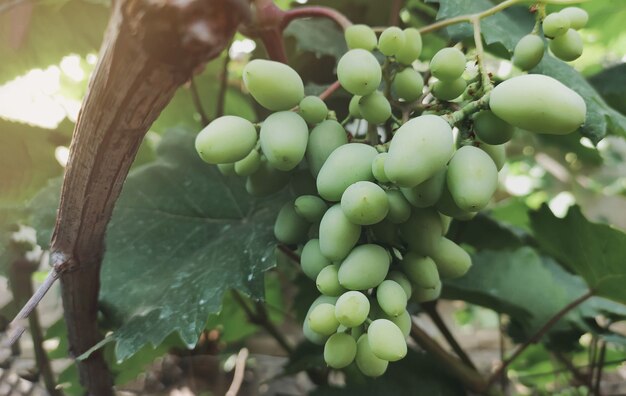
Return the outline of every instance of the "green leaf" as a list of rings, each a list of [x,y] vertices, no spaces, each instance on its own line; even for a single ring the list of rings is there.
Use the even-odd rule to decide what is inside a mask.
[[[284,32],[285,36],[295,38],[297,49],[303,52],[312,52],[318,57],[326,55],[339,59],[347,50],[343,33],[334,22],[326,19],[314,18],[316,19],[301,19],[295,20],[288,25]]]
[[[524,245],[527,235],[522,231],[513,227],[497,221],[491,217],[481,213],[470,221],[454,221],[447,236],[456,242],[468,244],[479,250],[488,249],[492,250],[515,249]]]
[[[98,51],[111,10],[103,4],[82,0],[70,0],[61,3],[38,1],[33,3],[34,9],[31,17],[13,16],[10,12],[0,15],[0,59],[3,59],[3,65],[0,71],[0,82],[4,82],[24,73],[33,68],[44,68],[48,66],[58,64],[64,56],[71,54],[83,55]]]
[[[537,67],[533,69],[533,73],[541,73],[552,77],[558,80],[578,93],[584,99],[587,106],[587,114],[585,123],[581,129],[582,135],[588,137],[595,145],[608,134],[612,134],[624,137],[626,137],[626,117],[621,114],[609,106],[582,75],[566,63],[556,59],[551,56],[545,56]]]
[[[532,227],[537,241],[541,248],[555,258],[569,269],[583,277],[590,288],[594,289],[594,294],[626,304],[626,289],[624,285],[626,281],[626,234],[608,225],[593,223],[587,220],[582,214],[578,206],[571,207],[565,218],[560,219],[553,215],[548,206],[544,205],[537,211],[530,213]]]
[[[623,89],[626,85],[626,63],[620,63],[597,74],[588,79],[591,84],[605,100],[611,106],[623,114],[626,114],[626,90]]]

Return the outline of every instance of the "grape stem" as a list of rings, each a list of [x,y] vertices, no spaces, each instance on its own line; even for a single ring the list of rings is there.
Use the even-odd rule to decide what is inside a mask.
[[[484,62],[484,50],[482,40],[480,21],[480,18],[474,17],[471,21],[473,26],[475,47],[476,49],[476,60],[481,78],[481,84],[483,89],[483,93],[486,94],[492,89],[493,85],[492,85],[490,76],[485,67]]]
[[[333,93],[340,88],[340,84],[339,81],[335,81],[322,92],[319,96],[320,99],[325,100]]]
[[[295,19],[311,17],[323,17],[333,21],[344,30],[353,25],[352,22],[341,13],[334,9],[328,7],[318,6],[307,6],[291,9],[285,13],[282,19],[281,29],[284,29],[289,23]]]
[[[469,103],[459,110],[451,113],[446,114],[442,116],[452,126],[453,126],[468,116],[481,110],[488,107],[488,104],[490,95],[491,94],[487,93],[479,99],[475,101]]]
[[[478,13],[466,14],[442,20],[438,22],[423,27],[418,30],[423,34],[428,33],[456,24],[464,22],[471,22],[475,19],[479,19],[479,20],[497,13],[524,0],[506,0],[501,3]]]

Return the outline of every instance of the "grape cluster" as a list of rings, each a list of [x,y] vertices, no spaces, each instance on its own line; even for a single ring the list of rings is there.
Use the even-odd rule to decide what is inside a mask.
[[[560,59],[567,62],[572,61],[580,57],[583,51],[583,44],[581,36],[577,31],[585,26],[588,20],[588,15],[586,11],[577,7],[567,7],[558,12],[548,14],[543,20],[541,26],[545,37],[549,39],[549,47],[553,54]],[[522,70],[529,70],[538,65],[542,58],[544,53],[544,40],[540,37],[538,28],[534,32],[525,36],[519,41],[514,50],[513,63]]]
[[[195,147],[203,160],[218,165],[222,174],[245,176],[247,192],[262,197],[289,185],[297,197],[279,210],[273,231],[278,241],[300,252],[302,272],[315,283],[321,295],[311,305],[302,328],[306,339],[324,346],[324,359],[330,367],[340,369],[354,362],[363,374],[375,377],[383,374],[389,363],[404,358],[412,320],[406,306],[409,301],[424,302],[439,298],[443,279],[463,276],[472,265],[469,253],[446,236],[451,220],[468,220],[488,204],[498,185],[498,173],[505,163],[504,144],[511,138],[515,127],[539,133],[565,134],[574,131],[585,121],[585,103],[575,92],[552,78],[539,75],[524,75],[505,81],[489,91],[488,106],[460,121],[448,119],[450,99],[473,100],[477,82],[465,81],[466,56],[457,48],[443,48],[431,59],[430,70],[434,81],[424,90],[424,78],[412,65],[421,54],[422,40],[417,29],[386,28],[378,37],[370,27],[356,24],[344,31],[349,50],[338,62],[337,77],[342,87],[353,96],[348,105],[349,118],[341,124],[320,98],[306,95],[299,75],[287,65],[262,59],[249,62],[242,73],[245,86],[258,103],[272,112],[259,127],[237,116],[219,117],[198,134]],[[346,132],[344,125],[352,119],[367,120],[370,132],[365,139]],[[439,112],[420,106],[425,101],[444,108]],[[453,124],[464,130],[455,141]],[[406,120],[395,117],[402,109]],[[388,137],[377,132],[387,127]]]

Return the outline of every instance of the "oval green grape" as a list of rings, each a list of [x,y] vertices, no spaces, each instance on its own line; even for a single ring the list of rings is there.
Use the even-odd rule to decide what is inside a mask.
[[[542,23],[543,32],[546,37],[553,38],[563,35],[567,32],[570,27],[570,21],[568,17],[560,13],[551,13],[545,17]]]
[[[326,341],[323,354],[326,364],[330,367],[337,369],[344,368],[353,362],[356,356],[357,350],[357,345],[355,340],[351,335],[344,333],[335,333]]]
[[[206,162],[212,164],[216,164],[233,163],[246,157],[256,145],[257,137],[256,129],[252,123],[243,118],[235,116],[223,116],[216,119],[199,132],[195,140],[195,147],[201,159]]]
[[[470,212],[476,212],[486,207],[496,190],[498,183],[498,171],[494,162],[486,152],[474,146],[465,146],[456,151],[449,164],[447,174],[447,185],[451,195],[460,209]]]
[[[359,109],[359,102],[362,96],[354,95],[351,99],[349,103],[349,113],[351,117],[359,119],[363,117],[362,116]]]
[[[420,98],[423,92],[424,83],[423,76],[411,67],[407,67],[395,74],[392,84],[393,91],[398,98],[408,102],[412,102]]]
[[[423,256],[414,252],[407,252],[403,257],[401,264],[402,269],[412,283],[417,288],[434,289],[440,282],[439,274],[436,264],[433,259],[427,256]]]
[[[369,51],[371,51],[376,48],[377,42],[376,35],[372,28],[366,25],[362,24],[357,24],[348,27],[344,32],[344,36],[349,49],[363,49]]]
[[[440,281],[435,288],[422,288],[418,287],[414,288],[414,291],[412,300],[418,303],[420,303],[437,300],[441,296],[442,284]]]
[[[431,257],[437,266],[438,272],[441,278],[457,278],[462,276],[468,271],[472,264],[470,255],[461,247],[452,241],[444,237],[441,240]]]
[[[377,319],[370,324],[367,332],[369,345],[373,354],[381,359],[393,362],[402,359],[407,354],[407,345],[402,330],[394,323],[387,319]]]
[[[325,162],[333,151],[337,148],[348,143],[347,135],[345,130],[341,124],[334,120],[326,120],[314,127],[310,133],[306,151],[306,159],[313,176],[317,176]]]
[[[569,29],[565,34],[555,38],[550,42],[549,47],[553,54],[560,59],[567,62],[575,60],[581,56],[583,52],[583,42],[579,33],[573,29]]]
[[[387,216],[389,209],[389,202],[386,194],[384,190],[376,184],[368,181],[361,181],[353,184],[348,187],[343,194],[341,200],[341,206],[343,211],[346,216],[352,223],[360,225],[371,225],[380,222]]]
[[[393,280],[400,285],[403,289],[407,297],[407,299],[411,297],[412,293],[412,288],[411,283],[407,276],[403,273],[399,271],[390,271],[387,276],[387,279]]]
[[[382,310],[389,316],[396,317],[406,310],[407,298],[408,298],[401,285],[392,280],[385,280],[376,288],[376,295],[377,301]]]
[[[461,77],[451,81],[438,81],[433,84],[432,89],[432,93],[437,99],[445,101],[450,101],[455,99],[459,97],[465,91],[467,84],[465,80]]]
[[[252,150],[244,159],[237,161],[234,165],[234,170],[237,175],[245,177],[249,176],[254,173],[259,169],[261,162],[261,156],[257,150]]]
[[[323,255],[329,259],[335,261],[341,260],[345,258],[356,244],[361,234],[361,227],[350,222],[343,212],[340,204],[336,204],[328,209],[321,220],[319,230],[319,237],[320,249]]]
[[[461,77],[465,69],[466,63],[465,55],[459,50],[455,48],[449,47],[440,50],[432,57],[430,64],[430,69],[433,76],[442,81],[451,82]]]
[[[411,214],[411,206],[402,193],[398,190],[388,190],[386,191],[388,202],[389,210],[385,219],[395,224],[400,224],[406,222],[409,218]]]
[[[245,86],[256,101],[262,106],[272,111],[285,111],[297,106],[304,96],[304,86],[302,80],[296,71],[287,65],[279,62],[259,59],[251,60],[244,68],[243,73],[243,81]]]
[[[484,143],[480,143],[479,148],[487,153],[491,158],[494,162],[498,171],[500,171],[503,167],[506,162],[506,150],[504,144],[496,145],[492,145]]]
[[[351,185],[359,181],[369,181],[373,180],[372,167],[372,162],[378,153],[374,147],[360,143],[350,143],[338,147],[330,154],[321,168],[317,177],[317,187],[320,196],[326,200],[331,201],[340,201],[345,190]]]
[[[323,295],[334,296],[339,296],[346,291],[339,283],[338,278],[338,270],[337,266],[333,265],[329,265],[321,270],[318,275],[316,279],[316,284],[317,288]]]
[[[370,310],[370,302],[366,295],[358,291],[347,291],[339,297],[335,305],[335,315],[340,324],[350,328],[359,326],[365,322]]]
[[[388,318],[400,328],[405,338],[406,339],[410,334],[412,323],[411,317],[408,311],[404,310],[400,315],[393,317]]]
[[[398,50],[395,56],[396,60],[400,63],[405,65],[409,65],[416,61],[420,55],[422,51],[422,40],[420,32],[414,28],[407,28],[403,30],[405,38],[405,42],[403,46]]]
[[[392,26],[385,29],[381,34],[378,40],[378,47],[381,53],[386,56],[393,56],[405,45],[406,39],[403,30],[394,26]]]
[[[430,178],[414,187],[410,188],[401,188],[400,190],[409,203],[414,206],[420,208],[424,208],[432,206],[440,199],[446,182],[446,174],[447,168],[445,167],[437,172]]]
[[[577,30],[583,28],[587,23],[589,18],[588,14],[585,10],[578,7],[567,7],[558,12],[569,20],[571,28]]]
[[[309,223],[295,212],[294,206],[292,201],[285,203],[280,210],[276,219],[274,227],[274,233],[277,240],[285,244],[297,244],[306,241],[309,227]]]
[[[221,164],[217,164],[217,167],[220,173],[225,176],[235,176],[237,175],[235,171],[235,164],[233,163],[225,163]]]
[[[319,239],[310,239],[304,246],[300,257],[301,267],[305,275],[314,281],[322,270],[322,269],[332,264],[331,261],[323,255],[320,249]]]
[[[309,136],[308,129],[305,121],[298,114],[288,111],[284,111],[271,114],[262,124],[260,132],[260,138],[261,148],[271,166],[279,170],[286,171],[293,169],[301,162],[305,154]]]
[[[313,308],[310,312],[307,318],[311,329],[315,332],[322,335],[328,336],[336,332],[339,325],[334,313],[335,308],[333,304],[327,303],[321,303]]]
[[[371,124],[383,124],[391,115],[391,105],[383,93],[377,90],[363,97],[359,101],[359,111],[362,117]]]
[[[324,214],[328,208],[327,204],[323,200],[317,196],[313,195],[304,195],[297,198],[294,203],[295,212],[308,221],[312,223],[320,221]]]
[[[303,322],[303,333],[305,338],[311,342],[317,345],[324,345],[324,344],[328,337],[315,332],[310,328],[309,323],[309,316],[313,309],[319,305],[325,303],[329,304],[334,305],[337,300],[337,297],[333,297],[321,295],[316,298],[309,308],[306,314],[305,319]]]
[[[382,71],[377,59],[371,53],[361,49],[354,49],[349,51],[340,58],[337,67],[337,73],[338,79],[342,87],[352,94],[355,95],[365,96],[375,91],[378,87],[382,78]]]
[[[375,179],[381,183],[385,183],[389,182],[389,180],[384,172],[384,164],[385,160],[389,153],[384,152],[377,155],[372,162],[372,173]]]
[[[304,120],[310,124],[317,124],[323,121],[327,117],[328,113],[328,108],[323,100],[316,96],[306,96],[300,101],[299,106],[299,114]]]
[[[522,70],[527,71],[537,66],[543,57],[545,48],[544,41],[537,35],[533,34],[529,34],[521,38],[514,50],[512,61],[514,65],[515,65]]]
[[[444,183],[444,187],[440,198],[435,205],[436,210],[438,210],[442,214],[461,221],[470,220],[475,216],[477,212],[469,212],[462,209],[458,207],[452,196],[446,183]]]
[[[371,377],[378,377],[382,375],[386,372],[388,365],[388,361],[378,358],[372,351],[369,344],[368,334],[362,334],[357,342],[357,351],[355,359],[358,369],[365,375]]]
[[[343,261],[339,269],[339,281],[342,286],[349,290],[366,290],[378,286],[385,278],[388,272],[390,261],[390,254],[382,247],[375,244],[366,244],[355,247]]]
[[[485,110],[476,114],[473,118],[473,125],[476,136],[483,142],[492,145],[497,145],[505,143],[510,140],[514,132],[514,127],[499,118],[489,110]]]

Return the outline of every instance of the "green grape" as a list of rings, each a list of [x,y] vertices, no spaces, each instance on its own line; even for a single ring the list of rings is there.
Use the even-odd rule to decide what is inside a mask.
[[[313,308],[310,312],[307,318],[308,318],[310,329],[319,334],[328,336],[336,332],[339,325],[334,313],[335,308],[333,304],[327,303],[321,303]]]
[[[543,32],[546,37],[554,38],[562,35],[566,33],[570,27],[570,21],[568,17],[560,13],[551,13],[545,17],[542,23]]]
[[[410,334],[412,323],[411,317],[408,311],[404,310],[400,315],[393,317],[388,318],[401,330],[404,336],[405,340]]]
[[[459,97],[465,90],[467,85],[465,80],[461,77],[451,81],[438,81],[433,84],[432,89],[432,93],[437,99],[445,101],[450,101],[455,99]]]
[[[335,305],[335,315],[340,324],[350,328],[359,326],[365,322],[370,310],[370,305],[368,297],[359,291],[347,291],[339,297]]]
[[[340,369],[346,367],[354,361],[357,351],[357,345],[355,340],[352,336],[345,333],[335,333],[326,342],[324,349],[324,360],[328,366],[336,369]]]
[[[283,205],[278,214],[274,227],[274,233],[277,240],[285,244],[296,244],[306,241],[309,227],[308,222],[296,213],[292,200]]]
[[[325,303],[333,305],[337,302],[337,297],[333,297],[321,295],[316,298],[309,308],[305,316],[305,319],[303,323],[303,331],[305,338],[311,342],[317,345],[324,345],[328,337],[315,332],[310,328],[309,323],[309,316],[313,309],[319,305]]]
[[[413,28],[408,28],[403,30],[405,38],[405,42],[403,46],[398,50],[395,56],[396,60],[400,63],[406,65],[410,65],[416,60],[417,60],[422,51],[422,40],[421,35],[417,29]]]
[[[328,113],[328,109],[326,105],[323,100],[316,96],[306,96],[300,101],[299,106],[299,114],[304,120],[310,124],[317,124],[323,121],[326,117]]]
[[[514,65],[515,65],[522,70],[526,71],[531,69],[538,65],[543,56],[545,47],[543,40],[538,36],[534,34],[529,34],[521,38],[515,47],[512,60]]]
[[[285,111],[297,106],[304,96],[304,88],[302,80],[296,71],[287,65],[282,63],[268,60],[255,59],[251,61],[244,67],[243,74],[243,81],[246,88],[257,102],[262,106],[271,111]]]
[[[389,153],[384,152],[378,154],[374,159],[372,163],[372,173],[375,179],[381,183],[385,183],[389,182],[389,180],[384,172],[384,166],[385,160]]]
[[[392,280],[385,280],[376,288],[376,295],[377,301],[382,310],[388,315],[395,317],[405,311],[408,298],[401,285]]]
[[[378,358],[372,351],[369,344],[368,335],[363,333],[357,341],[357,349],[355,361],[358,368],[365,375],[371,377],[379,377],[384,374],[388,366],[388,361]]]
[[[393,26],[385,29],[381,34],[378,40],[378,47],[381,53],[386,56],[390,57],[395,55],[405,44],[406,40],[404,33],[400,28]]]
[[[391,115],[391,105],[383,93],[377,90],[363,97],[359,101],[359,111],[362,117],[371,124],[383,124]]]
[[[404,223],[399,226],[400,235],[407,243],[410,249],[425,255],[429,255],[435,248],[442,236],[442,224],[438,213],[432,208],[428,208],[422,209],[418,208],[414,208],[409,219]]]
[[[359,107],[359,102],[362,96],[354,95],[351,99],[349,103],[349,113],[351,117],[356,118],[362,118]]]
[[[408,279],[406,275],[399,271],[390,271],[387,276],[387,279],[393,280],[400,285],[403,289],[407,297],[407,299],[411,297],[412,293],[412,288],[410,280]]]
[[[329,265],[321,270],[318,275],[316,279],[316,284],[317,288],[322,294],[330,296],[339,296],[346,291],[339,283],[338,276],[338,271],[337,266],[333,265]]]
[[[320,221],[327,209],[327,205],[322,199],[317,196],[313,195],[304,195],[297,198],[294,203],[295,211],[302,217],[308,221],[312,223]]]
[[[442,224],[442,235],[444,235],[445,236],[448,232],[451,224],[452,218],[443,214],[439,213]]]
[[[345,31],[344,34],[347,45],[349,49],[363,49],[368,51],[372,51],[376,48],[377,42],[376,34],[369,26],[361,24],[349,26]]]
[[[371,164],[378,153],[374,147],[360,143],[349,143],[336,148],[328,157],[321,168],[317,177],[317,187],[320,196],[328,201],[340,201],[345,190],[351,185],[359,181],[369,181],[373,180],[372,168]]]
[[[476,114],[473,118],[473,125],[476,136],[483,142],[493,145],[497,145],[505,143],[510,140],[514,132],[514,128],[499,118],[489,110],[485,110]]]
[[[321,220],[319,230],[319,239],[320,249],[323,255],[329,259],[335,261],[344,259],[356,244],[361,234],[361,227],[350,222],[343,212],[340,204],[336,204],[328,209]]]
[[[437,300],[441,294],[442,284],[440,281],[435,288],[425,288],[415,287],[413,295],[413,301],[420,303]]]
[[[409,203],[415,207],[422,208],[433,206],[441,197],[446,181],[446,173],[447,169],[445,166],[433,175],[433,176],[414,187],[410,188],[401,188],[400,190]]]
[[[337,67],[337,73],[338,79],[342,87],[352,94],[355,95],[365,96],[375,91],[378,87],[382,78],[382,71],[377,59],[371,53],[361,49],[354,49],[349,51],[340,58]]]
[[[322,254],[320,248],[319,239],[310,239],[304,246],[302,251],[300,260],[302,269],[305,275],[311,279],[315,280],[322,269],[332,264],[331,261]]]
[[[465,250],[452,241],[444,237],[441,240],[437,248],[432,254],[432,258],[437,266],[438,272],[441,278],[457,278],[464,275],[472,265],[471,258]]]
[[[262,196],[266,196],[279,191],[289,183],[290,175],[288,172],[284,172],[271,167],[263,155],[258,170],[247,178],[245,188],[250,195],[259,197]]]
[[[369,225],[377,223],[381,221],[386,217],[389,210],[389,204],[387,196],[384,190],[376,184],[368,181],[361,181],[353,184],[348,187],[343,194],[341,200],[341,207],[344,213],[350,222],[360,225]]]
[[[444,188],[440,198],[435,205],[435,207],[440,213],[455,219],[464,221],[465,220],[469,220],[475,216],[477,212],[469,212],[462,209],[458,207],[451,194],[448,188],[447,183],[444,183]]]
[[[386,217],[387,220],[395,224],[400,224],[406,222],[409,218],[411,214],[411,206],[402,193],[398,190],[387,190],[386,192],[389,205],[389,210]]]
[[[301,162],[304,157],[309,136],[308,129],[305,121],[298,114],[288,111],[274,113],[268,116],[261,126],[260,135],[261,148],[269,163],[275,168],[279,170],[286,171],[293,169]]]
[[[236,165],[233,163],[226,163],[222,164],[217,164],[217,167],[220,173],[225,176],[235,176],[236,174],[234,167]]]
[[[399,238],[397,225],[387,220],[384,220],[370,227],[373,234],[375,240],[380,243],[392,246],[400,246],[401,242]]]
[[[459,50],[455,48],[443,48],[434,55],[430,63],[430,69],[433,76],[442,81],[451,82],[460,78],[465,70],[466,62],[465,55]]]
[[[577,30],[583,28],[586,24],[588,20],[588,13],[584,10],[578,7],[567,7],[558,12],[560,15],[564,16],[569,20],[571,28]]]
[[[394,323],[387,319],[377,319],[370,324],[367,332],[369,345],[373,354],[378,358],[389,361],[396,361],[402,359],[407,354],[407,345],[402,330]]]
[[[479,148],[472,146],[465,146],[456,151],[449,164],[447,174],[447,185],[451,195],[460,209],[471,212],[476,212],[484,208],[490,201],[497,188],[498,180],[498,171],[494,162],[488,154]]]
[[[344,260],[339,269],[339,281],[342,286],[349,290],[366,290],[377,286],[386,278],[390,263],[390,255],[383,247],[373,244],[366,244],[355,247]]]
[[[506,152],[504,144],[496,145],[492,145],[484,143],[480,143],[479,148],[487,153],[491,158],[494,162],[498,171],[500,171],[506,162]]]
[[[395,133],[388,150],[389,154],[385,162],[385,173],[389,179],[401,187],[413,187],[425,181],[433,176],[443,168],[451,157],[454,151],[453,134],[450,125],[441,117],[434,115],[423,115],[412,119],[401,126]]]
[[[569,62],[579,58],[583,52],[583,42],[579,33],[573,29],[569,29],[564,35],[554,38],[549,45],[550,49],[555,56],[564,61]]]
[[[424,81],[422,76],[415,70],[411,67],[408,67],[396,73],[392,84],[392,88],[398,98],[408,102],[412,102],[420,98],[423,92]]]
[[[290,189],[293,194],[297,196],[304,195],[316,195],[317,193],[316,181],[308,169],[297,169],[291,173],[290,184]]]
[[[401,266],[404,272],[416,288],[434,289],[440,282],[439,274],[435,262],[429,257],[420,255],[414,252],[409,252],[402,257]]]
[[[312,174],[317,177],[323,165],[332,152],[337,148],[348,143],[347,135],[345,130],[341,124],[334,120],[326,120],[314,127],[310,133],[306,151],[306,159]]]
[[[257,141],[257,133],[253,124],[247,120],[243,118],[235,116],[223,116],[216,119],[199,132],[195,140],[195,147],[201,159],[206,162],[212,164],[217,164],[232,163],[240,160],[246,157],[255,146]]]
[[[234,165],[234,170],[236,174],[240,176],[245,177],[249,176],[254,173],[259,169],[261,162],[261,156],[257,150],[252,150],[244,159],[237,161]]]
[[[551,134],[565,134],[575,131],[585,122],[586,106],[581,96],[557,80],[548,76],[536,74],[529,74],[512,78],[496,86],[491,92],[489,103],[490,107],[494,114],[513,126],[533,132]]]

